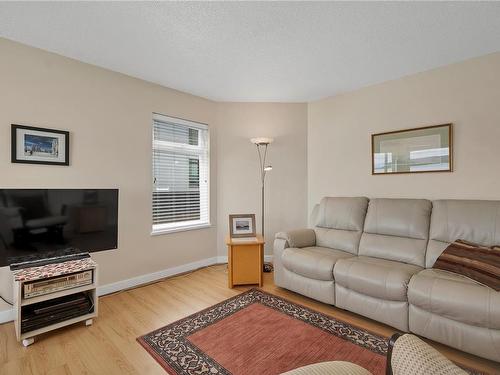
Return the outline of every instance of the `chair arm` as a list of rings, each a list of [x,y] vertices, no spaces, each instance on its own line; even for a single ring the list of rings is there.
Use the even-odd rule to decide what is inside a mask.
[[[280,232],[276,234],[275,238],[278,239],[285,240],[289,246],[286,247],[292,247],[299,248],[304,247],[315,246],[316,242],[316,235],[314,230],[310,229],[296,229],[298,230],[293,230],[285,232]]]
[[[342,361],[331,361],[329,362],[324,362],[316,363],[297,368],[286,372],[280,375],[372,375],[372,373],[360,366],[356,364],[350,362]]]
[[[408,375],[431,374],[467,375],[467,373],[444,356],[431,346],[413,334],[395,334],[389,341],[389,347],[387,355],[387,364],[386,375]]]
[[[396,342],[402,335],[401,333],[395,333],[389,338],[388,342],[388,346],[386,358],[386,375],[393,375],[392,366],[391,364],[392,360],[392,355],[394,346]]]

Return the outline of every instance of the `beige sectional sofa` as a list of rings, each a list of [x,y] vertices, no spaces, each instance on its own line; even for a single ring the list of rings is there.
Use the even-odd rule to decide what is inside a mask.
[[[450,242],[461,239],[487,246],[500,245],[500,201],[439,200],[433,202],[421,199],[368,199],[363,197],[343,198],[328,197],[315,207],[312,216],[313,228],[277,233],[274,244],[275,284],[326,303],[366,316],[407,332],[412,332],[467,352],[500,362],[500,293],[468,278],[444,271],[432,269],[434,262]]]

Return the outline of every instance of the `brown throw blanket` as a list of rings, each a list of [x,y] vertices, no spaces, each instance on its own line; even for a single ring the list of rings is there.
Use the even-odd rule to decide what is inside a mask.
[[[432,268],[453,272],[470,278],[494,289],[500,292],[500,246],[494,246],[489,248],[467,242],[463,240],[457,240],[449,245],[439,257]]]

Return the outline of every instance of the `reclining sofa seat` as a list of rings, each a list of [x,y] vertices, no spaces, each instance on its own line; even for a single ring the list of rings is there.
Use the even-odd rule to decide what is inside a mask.
[[[426,269],[413,276],[410,281],[408,290],[409,310],[409,327],[410,331],[433,340],[479,356],[500,362],[500,293],[473,280],[457,274],[432,268],[437,258],[451,242],[460,239],[486,246],[500,245],[500,201],[444,200],[433,201],[429,241],[426,256]]]
[[[423,269],[425,262],[425,253],[428,240],[428,234],[432,204],[429,200],[413,199],[370,199],[364,227],[359,246],[358,257],[338,260],[334,270],[336,306],[382,322],[404,331],[408,331],[408,310],[407,287],[411,277]]]
[[[313,229],[277,233],[274,247],[275,281],[277,285],[316,299],[360,314],[478,356],[500,362],[500,293],[469,278],[446,271],[431,269],[436,260],[451,242],[460,239],[486,246],[500,245],[500,201],[448,200],[434,201],[432,207],[429,201],[401,199],[371,199],[366,219],[360,213],[366,212],[367,198],[325,198],[313,210]],[[345,214],[351,209],[355,214]],[[333,266],[333,278],[329,273]]]
[[[362,231],[369,199],[362,197],[347,198],[339,197],[326,197],[315,207],[311,219],[314,229],[301,229],[277,233],[274,245],[274,264],[275,268],[274,277],[276,285],[329,304],[335,304],[335,283],[333,275],[334,266],[341,259],[346,259],[356,256]]]

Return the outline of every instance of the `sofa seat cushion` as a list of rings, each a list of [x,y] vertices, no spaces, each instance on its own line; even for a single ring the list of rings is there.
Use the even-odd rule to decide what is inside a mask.
[[[449,319],[475,326],[493,329],[500,329],[500,293],[469,278],[448,271],[433,269],[426,269],[414,276],[409,285],[408,297],[411,304],[421,309]]]
[[[336,283],[348,289],[373,297],[391,301],[407,301],[407,288],[410,278],[415,274],[422,270],[422,267],[399,262],[376,258],[360,256],[351,258],[339,260],[335,266],[334,272],[334,276]]]
[[[284,267],[289,270],[302,276],[313,279],[326,281],[333,280],[333,269],[336,262],[340,259],[348,258],[353,256],[352,254],[339,250],[322,247],[307,247],[303,248],[288,248],[283,251],[282,260]]]

